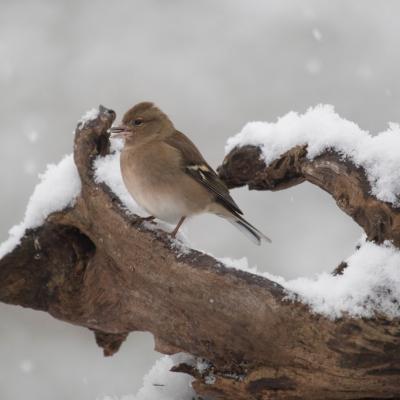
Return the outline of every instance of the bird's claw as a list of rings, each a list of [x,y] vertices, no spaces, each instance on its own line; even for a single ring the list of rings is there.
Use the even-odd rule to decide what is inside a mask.
[[[149,222],[155,224],[154,219],[156,218],[153,216],[150,216],[146,217],[137,217],[131,221],[131,224],[135,226],[141,224],[145,222]]]

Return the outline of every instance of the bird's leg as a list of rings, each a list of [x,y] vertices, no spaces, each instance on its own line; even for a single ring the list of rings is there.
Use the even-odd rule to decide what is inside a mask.
[[[179,221],[177,225],[173,231],[172,230],[171,235],[174,239],[175,238],[178,231],[180,227],[183,223],[186,218],[184,215]]]

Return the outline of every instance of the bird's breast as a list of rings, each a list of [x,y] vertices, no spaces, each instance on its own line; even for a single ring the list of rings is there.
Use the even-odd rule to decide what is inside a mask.
[[[138,204],[150,214],[158,218],[171,223],[175,222],[183,216],[189,216],[201,212],[209,202],[209,195],[206,190],[199,185],[190,177],[183,173],[180,166],[180,161],[175,153],[167,153],[171,150],[160,147],[161,148],[155,149],[124,149],[121,155],[121,171],[124,182],[129,192]]]

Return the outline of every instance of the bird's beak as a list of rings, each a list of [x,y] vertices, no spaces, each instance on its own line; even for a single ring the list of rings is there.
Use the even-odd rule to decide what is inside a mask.
[[[123,124],[120,125],[111,127],[109,130],[109,132],[113,135],[110,137],[115,138],[121,138],[126,139],[131,133],[127,126]]]

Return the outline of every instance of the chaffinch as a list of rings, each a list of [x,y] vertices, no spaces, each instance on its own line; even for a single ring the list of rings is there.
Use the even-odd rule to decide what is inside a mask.
[[[142,102],[129,109],[124,115],[121,124],[110,129],[114,137],[125,138],[125,144],[122,151],[120,165],[123,180],[129,192],[138,204],[152,216],[147,219],[157,218],[172,223],[178,223],[172,233],[173,238],[186,218],[193,215],[206,212],[215,214],[227,220],[242,231],[254,242],[259,245],[262,238],[270,243],[270,239],[244,219],[241,211],[230,195],[228,189],[215,172],[204,159],[200,152],[188,137],[176,130],[168,116],[150,102]]]

